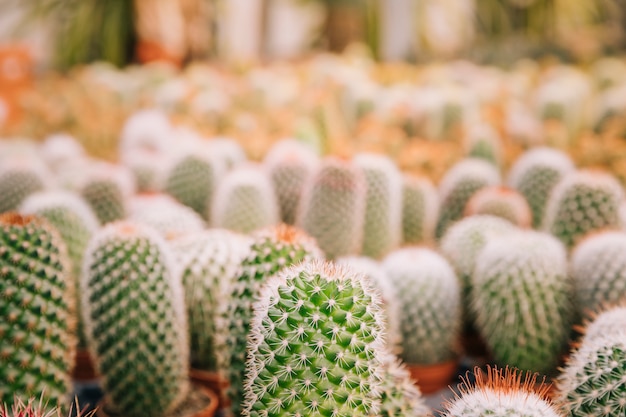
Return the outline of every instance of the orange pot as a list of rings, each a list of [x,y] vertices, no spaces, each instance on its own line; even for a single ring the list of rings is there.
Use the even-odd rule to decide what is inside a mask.
[[[76,353],[75,362],[74,368],[72,372],[72,376],[74,380],[83,381],[87,381],[97,379],[99,375],[98,375],[96,371],[90,355],[88,351],[83,349],[79,349]]]
[[[458,360],[456,359],[447,362],[431,365],[426,365],[406,364],[408,371],[423,394],[428,394],[436,392],[448,386],[452,381],[453,377],[457,374],[458,366]]]
[[[229,383],[227,380],[222,377],[216,372],[207,371],[191,368],[189,372],[189,376],[192,382],[199,386],[208,388],[218,395],[219,403],[219,408],[222,409],[230,406],[230,401],[226,393]]]

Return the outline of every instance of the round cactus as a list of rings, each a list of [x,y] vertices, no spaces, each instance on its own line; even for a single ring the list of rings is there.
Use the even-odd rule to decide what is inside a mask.
[[[212,154],[217,156],[221,160],[223,161],[226,170],[230,170],[246,162],[247,158],[245,152],[239,143],[232,138],[218,137],[210,140],[206,142],[207,151]]]
[[[614,177],[607,173],[592,171],[582,170],[571,173],[563,178],[555,187],[549,198],[543,225],[543,229],[558,237],[566,246],[571,247],[587,234],[592,231],[607,228],[620,228],[619,209],[624,199],[624,193],[622,187]]]
[[[500,176],[497,170],[494,166],[483,160],[474,158],[470,158],[462,161],[453,166],[446,174],[442,180],[439,187],[440,203],[440,213],[435,234],[438,239],[442,237],[449,226],[462,217],[467,203],[474,193],[486,186],[494,186],[500,184]]]
[[[137,195],[129,201],[128,208],[129,214],[126,219],[147,225],[155,229],[167,239],[182,235],[189,233],[194,233],[203,230],[206,226],[202,218],[194,211],[190,208],[181,204],[166,194],[148,194],[144,195]]]
[[[65,245],[56,231],[48,222],[34,216],[22,216],[15,213],[0,214],[0,306],[0,335],[0,404],[12,404],[16,397],[43,396],[51,406],[66,405],[72,389],[70,373],[76,349],[75,324],[74,316],[76,303],[75,292]]]
[[[369,154],[364,153],[357,155],[354,159],[354,164],[361,169],[364,174],[366,182],[365,215],[361,254],[375,259],[379,259],[397,247],[401,241],[402,209],[402,178],[397,168],[391,159],[383,155]]]
[[[475,124],[470,127],[465,140],[465,152],[467,157],[482,159],[496,166],[500,166],[501,156],[501,140],[493,127],[487,124]]]
[[[575,170],[573,162],[564,152],[554,149],[540,147],[529,150],[516,160],[509,173],[507,182],[509,186],[519,191],[526,199],[532,211],[532,221],[533,227],[538,228],[542,224],[546,205],[551,192],[557,183],[567,174]]]
[[[8,161],[4,161],[0,170],[0,213],[17,210],[24,199],[33,193],[47,188],[50,175],[45,169],[42,162],[35,160],[12,160]]]
[[[439,197],[436,189],[429,179],[405,175],[403,183],[402,212],[402,242],[405,244],[417,244],[427,242],[434,238],[434,233],[439,213]]]
[[[526,200],[521,194],[514,190],[504,187],[485,187],[474,194],[467,203],[464,213],[465,216],[484,215],[492,215],[503,218],[520,227],[525,228],[531,227],[532,219],[532,215],[531,210]]]
[[[169,158],[164,154],[153,151],[139,148],[127,151],[120,156],[121,163],[133,174],[138,192],[156,192],[162,188],[167,174],[167,168],[170,163]]]
[[[408,247],[393,252],[385,258],[383,265],[395,290],[395,296],[401,310],[400,323],[402,338],[402,351],[400,356],[406,363],[424,365],[437,364],[455,359],[458,354],[456,343],[459,335],[461,320],[460,287],[456,276],[452,268],[444,258],[430,249],[414,247]]]
[[[187,376],[189,348],[187,340],[183,290],[178,272],[174,269],[171,251],[157,232],[147,226],[126,222],[114,222],[101,229],[92,237],[86,252],[81,283],[81,297],[83,317],[88,344],[98,372],[101,376],[106,400],[106,407],[129,416],[164,416],[184,400],[189,388]]]
[[[619,303],[608,307],[604,307],[598,312],[589,313],[592,318],[584,327],[574,326],[583,331],[584,336],[584,340],[588,340],[607,335],[615,334],[626,329],[626,301],[622,301]]]
[[[124,167],[101,162],[91,168],[83,182],[79,187],[80,194],[91,207],[101,224],[104,224],[125,218],[127,214],[126,200],[135,192],[135,183],[132,174]]]
[[[334,157],[325,157],[322,161],[305,186],[297,218],[296,224],[317,240],[319,246],[328,258],[332,259],[343,256],[358,254],[362,246],[365,212],[365,205],[366,183],[362,171],[347,161]]]
[[[472,279],[472,308],[476,316],[476,324],[495,360],[499,363],[548,374],[555,370],[561,354],[567,346],[569,331],[573,318],[573,307],[571,303],[573,289],[568,276],[565,249],[559,241],[548,234],[532,231],[519,231],[510,235],[496,238],[487,243],[478,257]]]
[[[372,414],[371,416],[380,416],[384,417],[401,416],[426,417],[431,415],[419,389],[415,383],[411,378],[409,372],[403,364],[392,354],[387,353],[382,355],[383,372],[382,376],[381,397],[381,406],[378,414]]]
[[[246,399],[242,416],[273,416],[298,415],[305,416],[324,415],[340,417],[369,416],[379,409],[382,371],[381,355],[384,348],[382,324],[383,318],[377,295],[361,277],[331,264],[305,262],[282,272],[267,282],[254,306],[254,316],[251,324],[245,390]]]
[[[168,143],[173,130],[172,126],[166,114],[160,110],[154,109],[145,109],[134,113],[127,119],[122,129],[119,147],[121,155],[126,153],[140,149],[149,151],[164,152],[168,151]]]
[[[52,171],[58,172],[64,169],[65,165],[73,160],[86,157],[86,153],[84,148],[73,136],[66,134],[54,134],[47,137],[41,146],[40,153],[44,161],[45,161]]]

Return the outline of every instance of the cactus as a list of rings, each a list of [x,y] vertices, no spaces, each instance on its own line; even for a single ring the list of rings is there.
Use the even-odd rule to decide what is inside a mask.
[[[174,269],[171,251],[157,232],[146,226],[122,221],[109,224],[93,236],[86,251],[81,284],[83,318],[88,342],[96,368],[102,379],[102,386],[106,396],[106,407],[129,416],[165,416],[184,400],[189,388],[187,376],[188,362],[188,350],[183,291],[178,272]]]
[[[474,158],[470,158],[462,161],[453,166],[445,175],[441,182],[439,187],[440,201],[440,213],[435,234],[436,238],[440,239],[450,225],[462,217],[466,204],[475,192],[486,186],[494,186],[500,184],[500,175],[494,166],[483,160]]]
[[[181,204],[166,194],[147,194],[145,195],[138,195],[130,200],[127,219],[133,221],[147,225],[155,229],[163,236],[168,239],[178,236],[203,230],[206,226],[204,220],[194,211],[190,208]]]
[[[504,187],[485,187],[474,194],[467,203],[464,213],[465,216],[484,215],[492,215],[503,218],[522,228],[531,228],[532,218],[531,210],[525,198],[515,190]]]
[[[54,407],[50,407],[48,403],[42,395],[40,398],[30,397],[25,401],[21,398],[17,396],[11,407],[5,404],[0,404],[0,417],[60,417],[64,416],[71,417],[91,417],[95,416],[95,410],[89,412],[81,411],[79,407],[78,401],[76,401],[76,408],[71,408],[69,413],[65,414],[62,413],[62,407],[58,406]]]
[[[167,173],[167,167],[170,162],[168,157],[164,154],[158,153],[152,150],[140,149],[134,149],[123,153],[120,157],[121,163],[131,172],[134,177],[138,192],[155,192],[161,189],[165,181],[165,177]]]
[[[14,160],[4,161],[0,170],[0,213],[17,210],[19,206],[25,198],[34,193],[42,190],[48,187],[48,179],[50,175],[39,160],[22,159],[20,160]]]
[[[260,288],[265,282],[270,277],[286,267],[304,260],[320,258],[319,250],[313,241],[306,235],[294,228],[286,226],[280,226],[259,231],[251,245],[249,253],[242,263],[242,268],[230,291],[230,296],[225,298],[227,306],[218,308],[222,313],[223,321],[218,324],[216,343],[219,369],[227,373],[230,384],[228,395],[232,402],[232,410],[236,416],[240,413],[243,396],[243,384],[246,350],[246,338],[250,330],[250,321],[252,317],[252,304],[258,295]]]
[[[366,181],[365,214],[361,254],[376,259],[381,258],[399,245],[401,239],[402,225],[402,178],[397,168],[391,159],[382,155],[362,153],[354,157],[354,164],[362,170]]]
[[[441,417],[479,417],[484,416],[513,417],[564,417],[558,408],[545,398],[549,387],[542,382],[537,387],[537,374],[525,373],[509,368],[504,369],[488,367],[486,374],[476,366],[475,371],[475,384],[470,383],[466,376],[460,386],[460,394],[454,399],[445,403],[445,410]]]
[[[439,214],[439,198],[436,189],[429,179],[405,175],[403,183],[402,212],[402,229],[403,233],[402,240],[403,244],[415,244],[427,242],[433,239],[436,225]]]
[[[319,162],[319,158],[309,146],[295,140],[284,140],[275,144],[268,152],[263,162],[267,170],[273,184],[277,197],[280,209],[280,216],[282,221],[287,224],[294,225],[296,218],[296,212],[302,196],[302,192],[304,185],[315,169]]]
[[[584,336],[584,340],[588,340],[603,336],[617,333],[626,329],[626,302],[623,300],[615,304],[609,304],[608,307],[603,306],[599,311],[590,313],[592,319],[583,326],[585,327],[578,326],[574,327],[583,331]]]
[[[436,364],[453,360],[458,355],[456,343],[459,333],[461,321],[460,286],[452,268],[444,258],[430,249],[414,247],[408,247],[393,252],[384,259],[383,265],[395,290],[395,295],[401,312],[402,351],[400,356],[406,363],[425,365]]]
[[[224,137],[217,138],[214,138],[208,141],[205,146],[207,147],[208,152],[217,156],[221,160],[222,160],[227,171],[232,169],[246,162],[247,157],[241,145],[233,139]]]
[[[249,354],[246,367],[245,400],[242,415],[251,417],[296,415],[305,416],[369,416],[377,412],[380,404],[382,368],[381,356],[383,351],[382,313],[377,295],[361,277],[331,264],[316,262],[306,262],[285,270],[267,282],[255,304],[249,339]]]
[[[135,183],[131,173],[124,167],[101,162],[93,167],[79,187],[80,194],[91,207],[102,225],[125,218],[127,214],[126,200],[135,192]]]
[[[567,174],[574,171],[575,167],[570,158],[564,153],[558,150],[542,147],[537,147],[526,152],[516,160],[510,170],[507,182],[510,187],[518,190],[526,199],[532,211],[532,224],[534,228],[540,227],[543,221],[546,204],[552,190],[559,181]]]
[[[296,224],[316,239],[318,245],[330,260],[338,257],[357,254],[361,249],[364,226],[366,182],[362,172],[347,161],[334,157],[325,157],[321,162],[317,170],[311,177],[305,187],[298,213]]]
[[[182,280],[185,291],[185,303],[187,310],[189,325],[190,357],[192,368],[210,371],[217,371],[217,360],[215,352],[215,344],[216,322],[219,317],[218,307],[224,304],[223,300],[228,297],[231,287],[239,272],[240,264],[248,253],[250,242],[243,236],[224,230],[215,229],[176,238],[171,242],[177,263],[183,269]]]
[[[134,113],[127,119],[123,127],[120,135],[119,150],[122,156],[128,152],[138,150],[146,150],[160,153],[168,151],[168,143],[173,132],[172,126],[166,114],[160,110],[152,109],[145,109]]]
[[[228,173],[217,189],[212,209],[212,227],[223,228],[246,234],[265,227],[276,225],[279,221],[279,212],[278,203],[271,182],[264,170],[260,166],[252,165],[240,167]]]
[[[571,247],[587,234],[592,231],[607,228],[620,228],[619,209],[624,199],[624,193],[621,186],[613,176],[607,173],[585,170],[581,170],[570,174],[563,178],[555,187],[549,199],[544,220],[543,229],[558,237],[566,246]]]
[[[573,289],[568,276],[565,249],[558,240],[547,234],[534,231],[519,231],[510,235],[496,238],[487,243],[478,257],[472,279],[472,308],[476,315],[476,324],[496,362],[548,374],[555,370],[560,357],[567,345],[570,327],[573,323],[573,307],[571,303]]]
[[[40,153],[42,157],[53,172],[58,172],[63,170],[66,165],[74,160],[84,158],[87,156],[84,148],[73,136],[66,134],[54,134],[47,137],[40,148]]]
[[[70,373],[76,349],[75,324],[74,316],[76,303],[74,286],[70,279],[71,273],[65,245],[55,229],[45,220],[32,216],[23,216],[11,212],[0,215],[0,305],[0,336],[0,404],[12,404],[15,396],[42,396],[53,406],[65,406],[72,388]]]
[[[465,153],[468,158],[477,158],[482,159],[498,167],[501,161],[501,140],[494,128],[487,124],[478,124],[470,126],[470,127],[465,140]]]
[[[371,417],[378,416],[384,417],[401,416],[425,417],[431,415],[419,389],[411,378],[409,372],[403,364],[392,354],[387,353],[382,355],[383,372],[382,376],[381,399],[381,406],[378,414],[372,414]]]

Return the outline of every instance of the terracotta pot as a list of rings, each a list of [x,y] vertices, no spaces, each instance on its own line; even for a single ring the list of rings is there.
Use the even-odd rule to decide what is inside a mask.
[[[457,374],[458,366],[458,360],[455,359],[447,362],[431,365],[424,365],[406,364],[411,376],[416,382],[423,394],[428,394],[436,392],[448,386],[452,381],[453,377]]]
[[[219,401],[219,409],[221,409],[229,407],[231,403],[227,395],[226,391],[229,385],[228,381],[220,376],[217,372],[212,372],[191,368],[189,372],[189,376],[192,382],[199,386],[208,388],[218,395]]]
[[[79,349],[76,353],[75,362],[74,368],[72,372],[72,379],[80,381],[87,381],[97,379],[99,375],[98,375],[96,371],[90,355],[88,351],[83,349]]]

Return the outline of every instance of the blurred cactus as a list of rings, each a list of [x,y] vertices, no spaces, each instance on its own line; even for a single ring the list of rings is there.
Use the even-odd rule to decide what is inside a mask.
[[[492,164],[497,167],[501,165],[502,151],[501,140],[494,128],[487,124],[475,124],[470,126],[469,130],[466,136],[465,141],[466,157],[482,159]]]
[[[430,180],[424,177],[416,177],[405,175],[403,187],[402,222],[403,237],[402,240],[403,244],[417,244],[431,241],[434,237],[434,233],[439,213],[439,197],[436,189]]]
[[[126,219],[147,225],[155,229],[164,237],[168,239],[183,235],[202,231],[206,226],[202,218],[194,211],[190,208],[178,202],[166,194],[149,194],[143,195],[139,194],[128,201],[128,215]]]
[[[521,228],[531,228],[532,216],[531,210],[526,200],[521,194],[514,190],[504,187],[485,187],[474,194],[467,203],[464,213],[465,216],[484,215],[491,215],[502,218]]]
[[[25,198],[34,193],[48,188],[49,180],[51,176],[44,167],[41,161],[34,159],[11,159],[7,161],[3,161],[0,171],[0,213],[17,210],[19,206]]]
[[[383,368],[381,389],[382,393],[381,404],[380,410],[378,414],[371,414],[370,417],[379,416],[385,417],[398,416],[402,416],[425,417],[430,415],[429,407],[425,403],[424,399],[418,387],[411,378],[409,372],[403,364],[392,354],[382,354],[382,360]]]
[[[124,167],[102,162],[98,162],[86,175],[79,187],[80,194],[91,207],[102,225],[125,218],[127,214],[127,200],[135,191],[135,183],[132,174]]]

